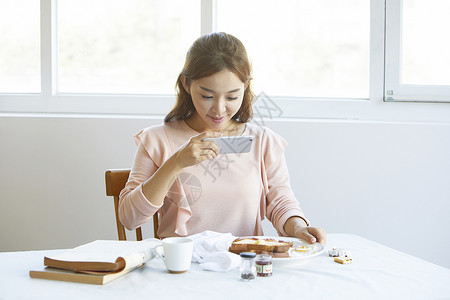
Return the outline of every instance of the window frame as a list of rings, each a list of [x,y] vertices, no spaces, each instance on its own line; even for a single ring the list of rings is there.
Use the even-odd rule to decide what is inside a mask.
[[[369,98],[365,99],[282,97],[272,97],[268,95],[281,109],[281,114],[276,118],[287,119],[317,119],[321,120],[336,119],[372,121],[429,122],[450,123],[450,105],[446,103],[427,103],[391,101],[385,97],[385,46],[386,4],[390,5],[393,0],[370,0],[370,41]],[[57,64],[57,56],[56,0],[41,0],[41,94],[0,94],[0,114],[53,114],[123,116],[165,116],[175,103],[175,95],[97,94],[69,94],[56,92]],[[201,0],[201,27],[199,31],[201,35],[211,32],[215,30],[216,0]]]
[[[386,25],[385,78],[385,93],[384,97],[385,101],[421,102],[450,102],[450,86],[434,85],[403,84],[401,81],[402,55],[402,21],[403,17],[402,12],[403,0],[386,0]]]

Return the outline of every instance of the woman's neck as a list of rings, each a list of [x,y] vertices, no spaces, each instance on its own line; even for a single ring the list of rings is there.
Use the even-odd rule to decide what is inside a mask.
[[[224,127],[219,130],[200,126],[195,120],[195,117],[192,117],[185,119],[185,122],[190,128],[199,133],[204,132],[208,130],[213,131],[217,131],[221,132],[224,136],[235,136],[242,135],[246,127],[245,123],[241,123],[234,120],[233,119],[228,122]]]

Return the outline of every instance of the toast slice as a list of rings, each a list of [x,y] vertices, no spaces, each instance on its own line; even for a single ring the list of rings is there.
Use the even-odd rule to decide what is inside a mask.
[[[268,238],[238,238],[233,241],[228,251],[238,254],[242,252],[250,252],[271,254],[272,253],[279,253],[282,257],[281,253],[287,253],[292,246],[293,246],[293,242],[278,241],[274,239]]]

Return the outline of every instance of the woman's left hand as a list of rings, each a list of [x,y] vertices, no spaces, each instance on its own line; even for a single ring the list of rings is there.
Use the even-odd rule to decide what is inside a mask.
[[[294,236],[305,241],[312,244],[313,243],[317,242],[325,246],[327,242],[327,238],[325,230],[324,230],[320,227],[310,227],[308,226],[297,229]]]
[[[325,230],[320,227],[314,227],[308,226],[302,218],[298,217],[291,217],[286,221],[284,228],[286,233],[290,236],[298,238],[303,240],[311,244],[317,242],[325,246],[327,242],[327,238]]]

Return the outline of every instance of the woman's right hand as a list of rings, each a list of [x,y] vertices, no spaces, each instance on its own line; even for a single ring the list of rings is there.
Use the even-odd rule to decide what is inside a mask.
[[[175,153],[174,157],[181,168],[192,166],[202,162],[206,160],[210,160],[214,158],[220,154],[220,150],[216,143],[209,141],[202,141],[206,138],[212,138],[219,137],[223,134],[216,132],[207,131],[195,136],[194,136]]]

